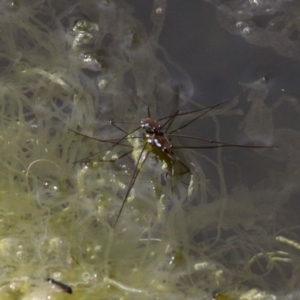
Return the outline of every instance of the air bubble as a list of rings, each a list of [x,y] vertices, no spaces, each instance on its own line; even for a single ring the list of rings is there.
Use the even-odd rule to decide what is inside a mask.
[[[245,35],[251,35],[253,33],[253,29],[250,27],[245,27],[244,29],[243,27],[242,33]]]
[[[107,93],[111,93],[113,94],[117,92],[116,88],[117,82],[118,84],[116,76],[113,74],[107,74],[105,75],[100,77],[98,84],[99,89],[104,92]]]
[[[48,191],[46,192],[52,194],[54,193],[52,192],[57,192],[59,189],[60,188],[56,185],[55,185],[48,180],[45,180],[42,185],[43,189]]]
[[[259,5],[259,1],[257,0],[249,0],[251,6],[258,6]]]
[[[245,27],[245,23],[240,21],[236,23],[236,28],[244,28]]]
[[[160,7],[159,7],[155,10],[156,14],[158,14],[159,15],[163,13],[163,9]]]
[[[6,7],[12,11],[16,11],[19,10],[19,9],[21,5],[19,1],[7,1],[5,4]]]
[[[50,182],[49,181],[45,181],[43,185],[44,190],[45,189],[50,187]]]
[[[90,45],[92,44],[94,40],[94,36],[93,35],[89,33],[84,32],[82,33],[78,33],[74,39],[73,43],[72,48],[75,49],[79,47],[81,47],[85,45]]]
[[[82,63],[82,68],[91,70],[92,71],[97,71],[104,70],[106,67],[106,63],[104,58],[93,53],[80,53],[79,58],[81,65]]]
[[[88,22],[85,20],[78,20],[75,24],[72,29],[75,32],[79,32],[83,33],[88,32],[98,32],[99,30],[99,25],[95,23]]]
[[[267,14],[274,14],[276,12],[274,8],[269,8],[265,10]]]
[[[101,90],[105,90],[107,88],[108,84],[109,84],[107,80],[103,79],[101,80],[100,81],[98,85]]]

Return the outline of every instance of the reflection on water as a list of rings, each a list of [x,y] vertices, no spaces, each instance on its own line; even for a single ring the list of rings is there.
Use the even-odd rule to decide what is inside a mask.
[[[2,263],[0,299],[69,299],[215,299],[299,299],[299,187],[299,92],[297,86],[299,53],[298,49],[299,5],[296,1],[236,1],[173,1],[157,0],[144,3],[136,0],[36,1],[2,1],[0,24],[1,35],[0,52],[1,115],[0,256]],[[175,113],[203,108],[226,100],[230,100],[197,119],[199,113],[179,115],[163,128],[169,132],[180,127],[171,140],[176,158],[174,170],[166,177],[165,155],[151,150],[142,167],[136,168],[144,142],[142,130],[136,130],[133,135],[125,135],[138,128],[140,120],[148,115],[147,104],[152,118],[158,119],[171,116]],[[199,149],[193,147],[214,144],[184,137],[184,135],[236,144],[274,146],[260,149],[233,148]],[[138,176],[131,190],[117,226],[113,227],[132,177],[138,169]],[[45,278],[66,284],[72,288],[73,294],[69,295]],[[69,129],[103,140],[98,142],[73,132]],[[86,162],[73,163],[99,151]]]

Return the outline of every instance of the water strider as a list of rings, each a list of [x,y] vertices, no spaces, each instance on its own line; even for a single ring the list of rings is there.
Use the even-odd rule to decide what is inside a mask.
[[[174,165],[177,160],[186,170],[188,172],[189,168],[176,157],[174,150],[177,149],[187,148],[192,149],[208,149],[223,147],[261,148],[275,148],[272,146],[248,145],[233,144],[190,136],[174,134],[178,131],[186,127],[212,110],[228,102],[228,100],[212,106],[200,109],[190,111],[182,112],[178,110],[173,114],[156,120],[151,117],[149,106],[148,109],[148,117],[141,120],[138,127],[128,133],[127,133],[117,125],[126,123],[135,124],[132,122],[115,122],[111,121],[110,123],[121,131],[126,133],[124,136],[118,139],[106,139],[108,140],[94,138],[72,130],[69,130],[77,134],[99,141],[112,144],[112,145],[96,153],[75,162],[87,161],[92,157],[112,148],[117,145],[130,146],[123,143],[130,136],[135,139],[143,139],[145,142],[136,160],[136,164],[130,181],[116,219],[113,226],[115,228],[117,224],[130,193],[134,185],[140,171],[150,152],[155,152],[167,165],[167,171],[166,176],[173,173]],[[173,146],[171,142],[171,137],[178,137],[208,143],[209,145],[182,147]],[[172,130],[170,128],[175,118],[186,115],[190,115],[201,112],[201,113],[186,123]],[[143,137],[132,137],[133,133],[142,128],[145,132]],[[134,151],[132,150],[119,157],[120,158]],[[143,157],[144,151],[148,151],[145,157]]]

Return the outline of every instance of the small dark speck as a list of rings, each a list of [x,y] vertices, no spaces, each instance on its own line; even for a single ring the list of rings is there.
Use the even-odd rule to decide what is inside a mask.
[[[72,288],[69,286],[61,282],[55,280],[51,278],[47,278],[47,282],[51,283],[52,284],[57,285],[60,289],[61,287],[62,291],[66,292],[67,293],[72,294]]]

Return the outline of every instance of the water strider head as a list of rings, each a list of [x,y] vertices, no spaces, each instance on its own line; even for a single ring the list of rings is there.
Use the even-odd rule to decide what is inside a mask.
[[[163,135],[162,128],[162,127],[157,121],[153,119],[148,117],[141,120],[140,124],[141,128],[142,128],[147,132],[145,133],[150,134]]]

